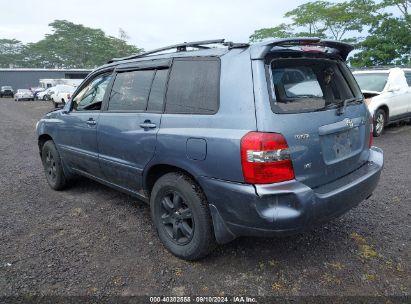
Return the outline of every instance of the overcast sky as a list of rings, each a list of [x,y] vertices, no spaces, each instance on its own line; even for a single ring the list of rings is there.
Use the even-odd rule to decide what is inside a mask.
[[[274,26],[285,21],[283,17],[284,13],[308,1],[298,0],[288,0],[284,1],[266,0],[190,0],[98,0],[92,1],[68,0],[64,1],[58,0],[8,0],[3,6],[0,21],[0,38],[14,38],[25,42],[35,42],[43,38],[45,34],[52,32],[48,24],[57,19],[64,19],[90,27],[103,29],[108,35],[118,36],[119,28],[124,29],[130,37],[129,42],[147,50],[175,43],[207,39],[225,38],[231,41],[242,42],[247,42],[250,35],[257,29]]]

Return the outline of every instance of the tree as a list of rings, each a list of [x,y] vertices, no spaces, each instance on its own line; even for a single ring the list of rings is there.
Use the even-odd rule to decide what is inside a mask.
[[[313,2],[310,2],[303,4],[292,10],[288,12],[283,16],[288,17],[293,21],[293,26],[305,28],[309,36],[322,35],[326,28],[324,24],[324,12],[329,9],[332,4],[330,2],[322,1],[317,1]]]
[[[392,6],[396,6],[398,8],[405,18],[408,16],[409,16],[409,11],[411,8],[411,0],[384,0],[383,2],[383,6],[388,7]]]
[[[122,40],[127,41],[131,38],[130,37],[126,31],[124,29],[120,28],[119,29],[119,38]]]
[[[291,26],[284,23],[272,28],[263,28],[255,31],[250,37],[250,41],[252,42],[259,41],[263,39],[268,37],[279,38],[285,38],[289,37],[293,35]]]
[[[379,15],[378,11],[379,7],[371,0],[350,0],[350,1],[338,3],[333,3],[326,1],[316,1],[303,4],[288,12],[284,16],[292,19],[292,24],[282,24],[276,27],[263,29],[255,31],[250,37],[251,41],[259,40],[270,37],[276,37],[286,35],[289,37],[303,37],[301,36],[311,37],[328,38],[336,40],[346,40],[347,33],[359,33],[363,31],[364,27],[371,24]]]
[[[361,52],[354,55],[350,62],[354,66],[367,66],[390,65],[405,65],[411,63],[411,32],[408,22],[403,18],[388,18],[383,20],[370,31],[370,35],[358,45],[361,50]]]
[[[141,52],[143,50],[127,43],[125,40],[126,31],[122,30],[123,36],[119,38],[106,35],[101,29],[95,29],[87,27],[64,20],[56,20],[48,25],[52,27],[52,34],[45,34],[45,38],[35,43],[31,43],[24,45],[20,42],[16,40],[8,40],[4,39],[0,40],[0,66],[7,66],[11,64],[22,67],[63,68],[93,68],[102,64],[114,57],[122,57]]]
[[[19,65],[22,59],[22,58],[21,54],[24,48],[24,46],[20,41],[13,39],[0,39],[0,67],[5,68],[9,68],[11,64],[12,65]]]

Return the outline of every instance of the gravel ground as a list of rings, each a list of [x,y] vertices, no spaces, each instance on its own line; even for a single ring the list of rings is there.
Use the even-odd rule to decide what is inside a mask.
[[[168,253],[160,243],[150,219],[148,206],[133,198],[86,179],[80,179],[68,190],[61,192],[52,191],[46,183],[38,152],[34,123],[51,108],[51,104],[43,102],[15,102],[10,99],[0,99],[0,296],[29,294],[52,295],[93,295],[97,296],[124,295],[277,295],[281,296],[316,295],[348,296],[353,295],[411,295],[411,241],[411,156],[411,125],[391,127],[379,138],[374,138],[374,144],[385,150],[385,167],[378,187],[372,197],[342,217],[307,233],[285,238],[241,238],[218,248],[207,258],[198,262],[185,262]]]

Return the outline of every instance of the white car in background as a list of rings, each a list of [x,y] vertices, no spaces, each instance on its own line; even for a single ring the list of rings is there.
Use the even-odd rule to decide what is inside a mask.
[[[76,87],[68,85],[58,85],[52,88],[51,88],[49,92],[50,98],[53,103],[55,108],[57,108],[59,104],[66,104],[71,97],[71,96],[74,92],[76,88]]]
[[[15,95],[14,94],[14,99],[15,101],[26,100],[34,100],[34,96],[32,92],[30,90],[26,89],[18,89]]]
[[[352,71],[358,83],[365,98],[365,102],[374,118],[373,136],[380,136],[384,128],[388,124],[398,122],[402,120],[406,120],[411,119],[411,68],[393,68],[389,69],[371,69],[356,71]]]
[[[45,90],[38,93],[37,94],[37,98],[38,100],[42,100],[46,101],[50,99],[50,97],[49,92],[54,88],[50,87],[52,88],[49,88]]]

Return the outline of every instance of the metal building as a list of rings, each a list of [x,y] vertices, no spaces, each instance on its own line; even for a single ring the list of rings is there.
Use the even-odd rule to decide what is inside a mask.
[[[15,91],[18,89],[27,89],[31,87],[39,87],[39,79],[59,79],[63,78],[70,79],[83,79],[92,71],[87,69],[40,69],[12,68],[6,69],[2,68],[4,69],[0,69],[0,86],[9,85],[7,86],[12,86]]]

